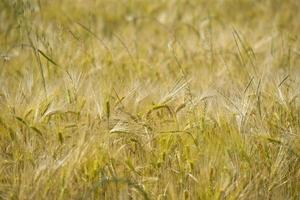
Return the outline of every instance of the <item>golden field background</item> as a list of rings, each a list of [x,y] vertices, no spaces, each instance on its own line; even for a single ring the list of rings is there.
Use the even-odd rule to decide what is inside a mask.
[[[296,0],[152,0],[0,0],[0,199],[300,199],[300,48],[299,43],[300,23],[300,3]]]

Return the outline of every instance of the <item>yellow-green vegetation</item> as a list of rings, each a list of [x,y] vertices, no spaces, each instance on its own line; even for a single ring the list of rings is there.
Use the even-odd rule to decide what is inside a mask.
[[[293,0],[102,0],[0,0],[0,199],[175,199],[300,199],[300,193],[300,1]]]

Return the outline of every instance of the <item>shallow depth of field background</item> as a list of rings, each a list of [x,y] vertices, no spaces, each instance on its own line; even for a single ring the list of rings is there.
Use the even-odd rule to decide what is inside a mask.
[[[293,0],[93,0],[0,0],[0,199],[181,199],[300,199],[300,1]]]

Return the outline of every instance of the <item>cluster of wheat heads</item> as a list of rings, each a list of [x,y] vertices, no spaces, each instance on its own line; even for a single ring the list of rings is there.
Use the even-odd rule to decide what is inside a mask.
[[[300,51],[299,41],[300,2],[296,0],[164,0],[0,0],[0,190],[0,199],[213,199],[300,199],[300,194]]]

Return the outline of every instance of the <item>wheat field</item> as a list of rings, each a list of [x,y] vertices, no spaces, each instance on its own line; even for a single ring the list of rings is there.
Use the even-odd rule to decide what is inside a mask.
[[[263,199],[300,200],[300,1],[293,0],[88,0],[0,0],[0,199],[74,199],[133,200],[137,199],[160,200]]]

